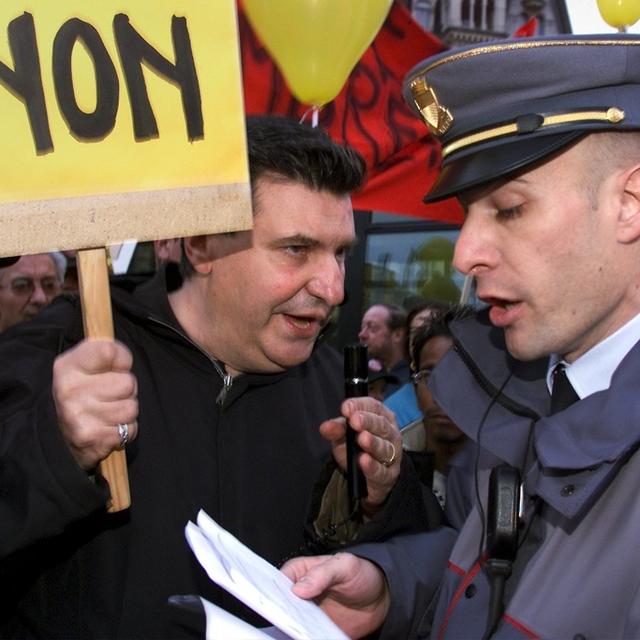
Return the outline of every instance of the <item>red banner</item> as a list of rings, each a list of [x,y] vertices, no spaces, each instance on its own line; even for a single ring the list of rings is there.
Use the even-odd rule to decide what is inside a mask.
[[[513,37],[528,37],[535,36],[537,31],[538,25],[538,19],[534,16],[529,19],[522,25],[513,33]]]
[[[319,114],[319,123],[336,140],[350,144],[364,155],[368,168],[368,181],[363,191],[354,196],[354,208],[410,215],[433,220],[458,223],[462,221],[461,209],[454,199],[431,205],[423,204],[422,198],[436,178],[441,159],[439,145],[428,133],[425,125],[403,101],[401,90],[404,75],[418,62],[447,48],[441,41],[421,28],[402,5],[395,1],[385,23],[372,44],[355,67],[342,90],[332,102],[322,108]],[[283,77],[249,24],[240,5],[239,20],[246,113],[273,113],[302,118],[309,110],[309,106],[299,103],[290,93]]]

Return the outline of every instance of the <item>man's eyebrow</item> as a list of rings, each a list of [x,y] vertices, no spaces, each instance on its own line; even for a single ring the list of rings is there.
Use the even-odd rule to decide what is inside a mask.
[[[275,248],[291,246],[299,246],[313,248],[321,246],[322,243],[319,239],[308,236],[304,234],[293,234],[295,235],[279,238],[270,243],[270,246]],[[340,244],[340,250],[348,251],[357,243],[357,238],[354,236]]]
[[[287,246],[291,245],[312,246],[316,246],[320,244],[319,240],[313,238],[303,234],[293,234],[295,235],[279,238],[275,240],[271,243],[275,246]]]
[[[315,238],[308,236],[303,233],[296,233],[295,235],[284,238],[280,238],[280,242],[284,242],[296,244],[304,244],[309,245],[316,244],[320,244],[320,241]]]

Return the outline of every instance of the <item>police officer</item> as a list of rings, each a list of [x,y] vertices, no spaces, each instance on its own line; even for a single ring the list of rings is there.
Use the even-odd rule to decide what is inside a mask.
[[[640,37],[622,34],[613,36],[567,36],[499,41],[456,50],[427,60],[408,75],[404,92],[442,144],[443,170],[426,199],[430,202],[457,195],[467,214],[454,254],[455,267],[476,278],[477,294],[488,306],[477,318],[452,326],[455,346],[435,370],[430,386],[439,405],[479,446],[475,483],[479,499],[457,538],[447,564],[433,616],[428,612],[437,582],[438,558],[446,549],[443,533],[407,538],[332,559],[298,559],[285,568],[301,597],[324,595],[323,606],[354,637],[381,627],[381,637],[512,638],[640,638],[640,502],[637,489],[640,483],[640,211]],[[522,479],[523,508],[505,532],[491,520],[500,504],[487,500],[492,470],[506,468]],[[502,535],[514,553],[496,581],[494,544]],[[515,497],[512,486],[504,495]]]

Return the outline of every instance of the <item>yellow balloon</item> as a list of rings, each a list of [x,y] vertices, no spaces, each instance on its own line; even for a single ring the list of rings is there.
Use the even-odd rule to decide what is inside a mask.
[[[620,29],[620,28],[634,24],[640,17],[640,0],[597,0],[597,4],[600,12],[603,18],[609,25]]]
[[[294,96],[301,102],[318,107],[330,102],[340,92],[350,73],[383,24],[393,0],[243,0],[247,17],[282,72]]]

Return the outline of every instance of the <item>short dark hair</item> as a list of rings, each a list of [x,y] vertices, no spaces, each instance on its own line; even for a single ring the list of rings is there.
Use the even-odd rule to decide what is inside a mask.
[[[423,299],[425,300],[415,301],[407,313],[406,322],[407,333],[410,331],[412,321],[418,314],[427,309],[428,309],[432,312],[445,311],[450,307],[450,304],[439,300],[431,299]]]
[[[252,188],[255,196],[255,186],[260,178],[297,182],[317,191],[327,191],[335,195],[347,195],[361,188],[365,180],[366,166],[362,156],[353,148],[334,142],[326,132],[320,128],[286,117],[271,115],[254,115],[246,117],[248,158]]]
[[[405,327],[406,325],[405,344],[405,356],[411,363],[411,348],[412,334],[416,331],[411,328],[414,318],[423,311],[428,309],[432,313],[440,311],[444,311],[449,308],[450,304],[439,300],[431,299],[417,299],[409,309],[406,316]]]
[[[428,317],[422,325],[417,329],[413,337],[413,342],[411,352],[411,364],[414,370],[418,371],[418,365],[420,358],[420,353],[426,342],[435,337],[440,336],[453,337],[449,325],[452,320],[465,318],[473,315],[474,311],[473,307],[466,305],[450,305],[445,309],[436,311]]]
[[[254,214],[258,208],[258,182],[262,177],[277,181],[298,183],[317,191],[326,191],[338,196],[349,195],[362,187],[366,176],[366,164],[359,152],[348,146],[337,143],[323,130],[288,117],[272,115],[248,115],[246,121],[248,158]],[[183,277],[189,277],[195,272],[187,257],[183,245],[180,267]]]

